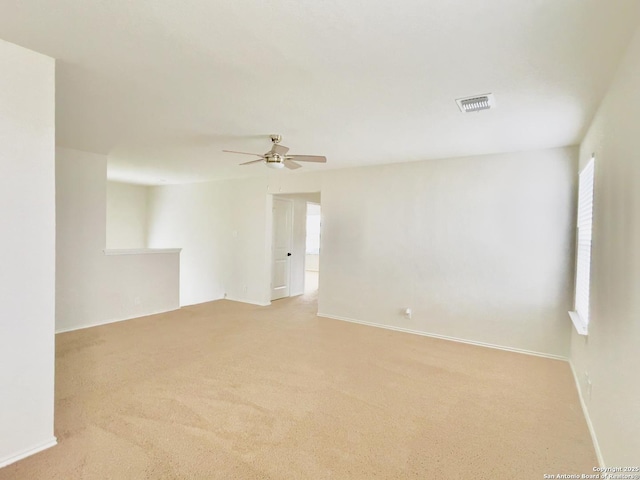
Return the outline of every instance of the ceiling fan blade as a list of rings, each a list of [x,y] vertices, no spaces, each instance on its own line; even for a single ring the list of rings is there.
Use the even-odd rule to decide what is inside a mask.
[[[303,166],[291,160],[285,160],[284,163],[285,167],[289,169],[297,169],[302,167]]]
[[[263,162],[264,161],[261,157],[261,159],[242,163],[238,165],[247,165],[256,163],[261,162]]]
[[[264,156],[259,154],[253,153],[244,152],[227,150],[222,150],[223,152],[228,153],[234,153],[239,154],[252,155],[262,157]]]
[[[288,160],[292,160],[305,162],[309,162],[326,163],[327,161],[326,157],[324,156],[301,155],[291,155],[286,157]]]
[[[277,144],[274,144],[271,150],[271,153],[280,154],[278,155],[284,156],[289,150],[289,148],[285,146]]]

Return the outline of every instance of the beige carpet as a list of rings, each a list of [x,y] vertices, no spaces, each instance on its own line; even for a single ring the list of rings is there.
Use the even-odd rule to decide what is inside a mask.
[[[309,296],[282,300],[267,308],[222,301],[184,308],[179,311],[58,335],[56,379],[56,433],[60,445],[0,470],[0,479],[482,479],[542,479],[544,474],[591,472],[596,460],[568,363],[484,348],[315,317],[315,297]]]

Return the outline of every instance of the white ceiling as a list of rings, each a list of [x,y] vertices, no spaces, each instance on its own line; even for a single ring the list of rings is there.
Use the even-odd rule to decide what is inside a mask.
[[[640,0],[404,0],[397,2],[377,0],[180,0],[1,0],[0,5],[0,38],[57,58],[57,145],[109,155],[109,177],[117,180],[151,184],[198,181],[263,173],[264,165],[237,166],[245,157],[220,153],[223,148],[263,153],[271,147],[267,135],[280,132],[292,153],[327,155],[328,165],[306,165],[302,171],[563,146],[579,143],[640,18]],[[494,92],[497,109],[473,114],[460,114],[454,101],[457,97]]]

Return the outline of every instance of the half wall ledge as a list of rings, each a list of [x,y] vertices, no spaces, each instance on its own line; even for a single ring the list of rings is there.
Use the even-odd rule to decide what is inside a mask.
[[[180,253],[182,249],[180,248],[167,248],[163,249],[103,249],[104,255],[126,255],[149,254],[157,254],[176,253]]]

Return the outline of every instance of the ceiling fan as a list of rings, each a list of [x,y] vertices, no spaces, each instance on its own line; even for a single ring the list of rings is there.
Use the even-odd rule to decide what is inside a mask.
[[[270,151],[263,154],[259,154],[226,150],[222,152],[258,156],[260,159],[239,164],[246,165],[260,162],[264,162],[269,168],[280,169],[284,167],[294,170],[303,167],[297,161],[305,162],[326,163],[327,159],[323,156],[301,155],[287,155],[289,148],[279,144],[283,136],[274,134],[269,136],[273,145]]]

